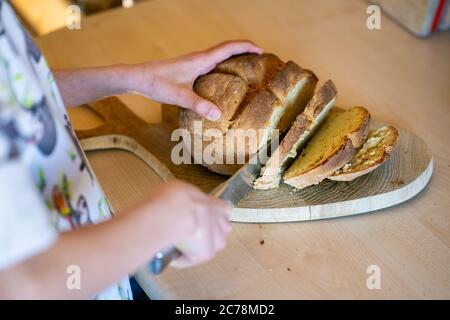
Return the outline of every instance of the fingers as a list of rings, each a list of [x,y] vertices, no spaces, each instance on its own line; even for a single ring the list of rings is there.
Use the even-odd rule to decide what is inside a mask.
[[[184,254],[176,259],[171,261],[169,265],[170,267],[177,268],[186,268],[191,266],[195,264],[193,261],[186,256]]]
[[[226,41],[208,49],[201,53],[202,58],[203,62],[207,67],[204,73],[211,71],[217,64],[225,60],[234,55],[246,53],[254,53],[259,54],[263,53],[263,49],[260,48],[251,42],[246,40],[240,40],[236,41]]]
[[[219,220],[219,225],[222,231],[225,235],[228,235],[231,230],[232,229],[230,224],[229,221],[228,217],[226,217]]]
[[[197,211],[199,216],[197,219],[197,227],[194,234],[178,243],[177,247],[182,251],[183,255],[171,263],[171,266],[177,268],[184,268],[211,260],[217,253],[225,248],[228,236],[231,230],[231,227],[228,220],[230,208],[224,201],[205,195],[196,194],[197,199]]]
[[[218,198],[212,196],[206,193],[205,193],[198,189],[199,192],[194,195],[194,198],[199,201],[204,201],[202,202],[208,203],[212,206],[216,207],[222,212],[226,211],[226,215],[227,214],[229,213],[231,208],[229,203],[228,202]]]
[[[206,50],[206,52],[210,54],[211,58],[210,62],[218,63],[234,55],[246,53],[252,53],[261,54],[263,51],[263,49],[258,47],[250,41],[244,40],[240,40],[236,41],[228,41],[221,43]]]
[[[156,101],[177,105],[194,111],[206,119],[213,121],[219,120],[221,116],[221,110],[213,103],[197,95],[192,89],[194,82],[197,77],[210,71],[219,63],[234,55],[245,53],[255,53],[260,54],[264,51],[251,42],[243,40],[237,41],[227,41],[203,51],[188,54],[184,56],[159,62],[147,63],[143,73],[139,71],[138,74],[143,74],[147,76],[139,77],[145,79],[137,82],[142,83],[141,88],[137,91]]]
[[[223,219],[219,219],[217,222],[217,230],[214,246],[215,244],[215,251],[217,252],[223,250],[226,246],[228,236],[231,230],[231,226],[230,226],[228,221],[226,221]]]
[[[202,242],[197,242],[196,248],[186,248],[182,249],[182,256],[172,261],[170,266],[176,268],[185,268],[202,263],[212,260],[217,253],[225,248],[229,232],[231,231],[228,221],[223,220],[218,220],[212,225],[207,226],[208,230],[198,239]]]
[[[207,118],[208,120],[215,121],[219,120],[221,116],[221,110],[213,103],[199,96],[193,91],[189,89],[183,88],[178,88],[173,92],[175,92],[173,105],[175,104],[185,108],[190,109],[194,111],[203,117]]]
[[[173,181],[165,184],[162,190],[166,197],[175,198],[180,200],[176,210],[192,217],[192,228],[175,243],[176,247],[182,252],[182,256],[172,262],[171,266],[177,268],[183,268],[191,266],[211,260],[219,251],[225,248],[228,236],[231,230],[229,221],[231,210],[230,205],[224,201],[206,194],[194,186],[180,181]]]

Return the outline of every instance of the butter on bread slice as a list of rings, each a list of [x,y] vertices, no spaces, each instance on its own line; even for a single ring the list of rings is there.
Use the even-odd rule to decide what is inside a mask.
[[[327,179],[338,181],[350,181],[358,177],[373,171],[388,159],[398,139],[398,133],[397,129],[391,126],[385,126],[369,133],[367,139],[359,149],[351,161],[337,171]]]

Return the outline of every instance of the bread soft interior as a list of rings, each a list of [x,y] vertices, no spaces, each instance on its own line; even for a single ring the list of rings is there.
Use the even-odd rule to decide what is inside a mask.
[[[368,113],[366,109],[361,107],[354,107],[346,111],[343,111],[333,108],[322,125],[305,147],[292,165],[285,174],[284,179],[289,179],[309,171],[319,166],[325,162],[339,151],[349,138],[348,135],[357,131],[368,121]]]

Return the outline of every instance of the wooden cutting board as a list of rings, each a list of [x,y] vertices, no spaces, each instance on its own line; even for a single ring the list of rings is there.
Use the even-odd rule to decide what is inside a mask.
[[[253,190],[243,199],[233,211],[231,220],[238,222],[274,222],[303,221],[339,217],[369,212],[398,204],[415,196],[426,186],[431,177],[433,169],[433,160],[425,143],[418,137],[406,131],[399,129],[399,139],[396,147],[389,160],[371,173],[349,182],[337,182],[326,180],[318,185],[298,190],[284,184],[273,190]],[[196,185],[207,193],[228,178],[214,173],[199,165],[188,164],[174,165],[170,158],[172,147],[179,142],[170,140],[170,133],[177,127],[178,107],[168,106],[163,107],[163,122],[159,124],[148,124],[133,113],[118,99],[113,97],[102,100],[87,106],[104,120],[104,124],[96,128],[77,132],[78,137],[82,140],[83,147],[90,150],[118,148],[133,152],[155,170],[165,176],[169,176],[171,171],[173,176]],[[372,119],[371,128],[383,126],[381,122]]]

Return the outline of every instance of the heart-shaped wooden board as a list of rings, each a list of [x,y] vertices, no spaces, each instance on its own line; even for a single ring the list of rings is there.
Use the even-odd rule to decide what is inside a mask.
[[[418,194],[427,184],[431,177],[433,169],[433,159],[424,141],[412,134],[399,128],[399,138],[396,146],[388,161],[372,172],[349,182],[338,182],[326,180],[317,185],[300,190],[296,190],[288,185],[282,184],[279,188],[271,190],[252,190],[233,210],[231,220],[237,222],[274,222],[303,221],[346,216],[374,211],[404,202]],[[175,165],[170,158],[171,150],[179,141],[171,141],[171,133],[177,126],[178,107],[164,106],[163,122],[159,124],[148,124],[136,116],[118,98],[108,98],[88,106],[104,120],[104,125],[90,130],[77,131],[78,136],[92,150],[94,145],[100,149],[111,148],[123,149],[133,152],[129,145],[130,138],[156,158],[158,170],[164,165],[177,178],[195,184],[207,193],[228,178],[210,171],[200,165],[188,164]],[[383,126],[382,122],[371,120],[371,129]],[[125,136],[129,139],[120,138]]]

